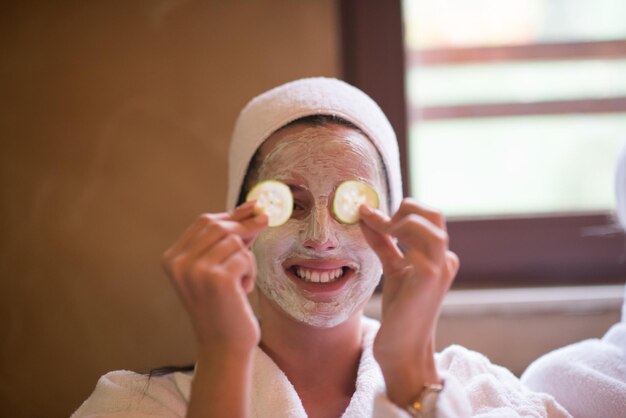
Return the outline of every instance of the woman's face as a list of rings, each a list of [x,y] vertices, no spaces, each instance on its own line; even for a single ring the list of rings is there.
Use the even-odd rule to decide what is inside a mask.
[[[258,264],[257,285],[263,296],[298,321],[317,327],[332,327],[344,321],[363,307],[378,283],[382,272],[381,264],[373,251],[367,244],[358,224],[344,225],[332,216],[332,203],[335,189],[343,180],[356,179],[369,183],[378,192],[381,202],[387,202],[385,183],[376,149],[366,137],[354,129],[338,124],[321,126],[296,125],[279,131],[268,139],[261,148],[261,162],[256,180],[276,179],[289,185],[294,195],[294,209],[292,218],[283,225],[265,230],[259,235],[252,248]]]

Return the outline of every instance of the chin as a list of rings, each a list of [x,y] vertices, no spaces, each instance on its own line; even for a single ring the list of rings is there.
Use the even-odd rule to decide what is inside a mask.
[[[376,284],[375,282],[372,287],[371,291],[360,293],[357,295],[345,295],[334,300],[322,302],[310,299],[296,289],[290,289],[290,291],[285,288],[280,289],[274,288],[269,289],[259,286],[260,291],[269,302],[278,310],[295,321],[314,328],[332,328],[342,324],[352,318],[356,315],[360,315],[365,305],[371,296]]]
[[[354,316],[355,312],[350,313],[346,313],[330,315],[325,315],[321,314],[311,315],[303,317],[291,317],[296,321],[307,326],[314,328],[330,329],[341,325],[349,320]]]

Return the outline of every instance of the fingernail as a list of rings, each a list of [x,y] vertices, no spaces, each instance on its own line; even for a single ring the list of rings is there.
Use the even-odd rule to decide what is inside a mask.
[[[372,213],[372,209],[369,207],[365,205],[361,205],[359,209],[360,213],[366,215],[368,215]]]

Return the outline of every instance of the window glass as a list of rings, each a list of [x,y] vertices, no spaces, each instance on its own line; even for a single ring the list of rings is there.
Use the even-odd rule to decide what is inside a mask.
[[[597,211],[613,210],[613,168],[619,147],[626,138],[626,52],[626,2],[622,0],[486,0],[404,0],[403,7],[407,55],[407,95],[409,111],[409,166],[412,194],[421,200],[442,210],[449,216],[487,216]],[[479,53],[458,59],[468,48]],[[429,59],[433,51],[440,53],[438,60]],[[521,46],[525,47],[523,56],[515,55]],[[499,54],[497,60],[489,58],[494,51]],[[545,45],[557,46],[546,53]]]
[[[412,130],[420,130],[420,135],[410,132],[409,137],[419,137],[410,148],[411,183],[425,202],[444,209],[449,216],[498,214],[546,213],[580,211],[599,211],[614,208],[613,181],[614,162],[623,138],[626,138],[626,113],[590,115],[583,117],[573,115],[462,119],[429,122],[420,127],[414,125]]]
[[[523,103],[542,101],[588,99],[626,96],[626,60],[593,60],[535,62],[527,61],[512,63],[500,62],[496,63],[452,65],[415,66],[408,70],[407,94],[410,103],[425,106],[515,102]]]
[[[403,0],[406,42],[409,49],[527,44],[541,42],[587,41],[626,39],[626,3],[622,0],[466,0]]]

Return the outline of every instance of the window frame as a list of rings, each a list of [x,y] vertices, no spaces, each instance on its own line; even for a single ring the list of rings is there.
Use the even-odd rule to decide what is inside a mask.
[[[461,258],[461,268],[454,287],[503,287],[518,286],[623,283],[626,278],[626,237],[616,225],[614,215],[609,212],[592,212],[483,218],[451,219],[447,224],[451,248]],[[405,57],[401,0],[339,0],[338,5],[340,29],[342,75],[343,79],[367,92],[384,110],[396,132],[400,151],[404,194],[408,195],[410,190],[407,159],[408,119],[415,111],[407,108],[405,85]],[[507,48],[470,48],[454,55],[458,59],[469,60],[484,59],[486,53],[493,59],[511,59],[511,54],[518,59],[549,54],[557,59],[576,59],[581,49],[555,44],[546,44],[536,48],[521,47]],[[626,98],[619,98],[543,104],[544,109],[518,108],[505,105],[489,105],[481,110],[494,115],[513,112],[578,113],[591,113],[603,111],[626,110]],[[611,42],[587,43],[582,46],[596,52],[604,57],[617,56],[626,50],[626,41]],[[477,110],[457,107],[430,109],[432,117],[458,117],[459,112],[470,113]],[[418,59],[430,59],[433,63],[452,58],[443,51],[432,51]]]

